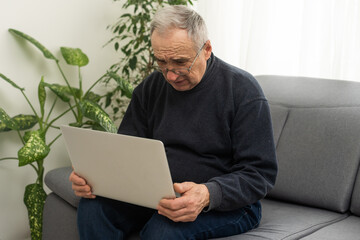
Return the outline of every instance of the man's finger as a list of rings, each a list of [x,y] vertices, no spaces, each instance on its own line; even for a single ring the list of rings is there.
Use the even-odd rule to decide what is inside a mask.
[[[158,210],[158,213],[170,219],[175,222],[185,222],[194,221],[197,217],[198,214],[194,213],[193,211],[189,211],[189,209],[185,208],[173,211],[173,210],[160,207]]]
[[[92,198],[90,199],[96,198],[96,195],[95,195],[90,192],[80,192],[74,191],[75,195],[79,197],[88,198]]]
[[[86,180],[78,175],[73,171],[70,175],[69,177],[69,181],[71,181],[73,183],[77,185],[81,185],[82,186],[86,185]]]
[[[83,185],[85,186],[80,185],[72,184],[72,188],[74,191],[83,192],[91,192],[91,187],[88,185]]]
[[[169,199],[163,199],[159,202],[159,206],[163,208],[169,209],[173,211],[177,211],[178,210],[186,207],[186,203],[183,198],[184,197],[179,197],[181,198]]]
[[[174,183],[174,188],[175,192],[182,194],[188,191],[193,185],[189,182],[185,182],[181,183]]]

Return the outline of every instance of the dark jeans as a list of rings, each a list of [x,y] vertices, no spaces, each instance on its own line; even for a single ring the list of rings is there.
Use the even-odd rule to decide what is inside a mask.
[[[201,213],[194,222],[175,222],[163,216],[158,214],[156,210],[142,207],[105,198],[99,197],[95,199],[81,199],[78,209],[78,227],[81,240],[100,239],[110,240],[125,239],[133,232],[140,231],[141,239],[148,240],[152,239],[156,240],[171,239],[205,239],[229,236],[243,233],[258,226],[261,218],[261,208],[260,201],[254,204],[235,211],[225,212],[212,211]]]

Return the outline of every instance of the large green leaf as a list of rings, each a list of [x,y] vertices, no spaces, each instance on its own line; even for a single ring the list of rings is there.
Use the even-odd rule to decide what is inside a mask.
[[[27,130],[32,128],[38,121],[37,117],[33,115],[26,115],[21,114],[17,115],[12,118],[11,119],[11,124],[15,123],[15,125],[17,129],[14,129],[15,130]],[[0,121],[0,132],[4,132],[13,130],[13,129],[9,128],[4,122]]]
[[[0,132],[2,132],[9,131],[6,129],[9,129],[5,126],[7,125],[1,121],[0,122]]]
[[[44,81],[44,77],[42,77],[38,87],[38,95],[40,106],[42,116],[44,116],[45,108],[46,94]]]
[[[107,131],[104,128],[97,123],[91,120],[89,120],[87,121],[82,125],[87,127],[89,127],[87,126],[91,127],[91,129],[99,131]]]
[[[6,129],[17,130],[19,129],[19,127],[15,121],[5,112],[5,110],[0,107],[0,123],[5,124],[4,132]]]
[[[33,131],[26,131],[24,135],[23,136],[24,142],[27,142],[30,138],[32,134]]]
[[[51,84],[45,83],[46,88],[47,87],[58,96],[61,100],[65,102],[69,102],[70,100],[68,92],[68,88],[67,86],[63,86],[58,84]]]
[[[132,98],[132,93],[134,89],[132,85],[127,81],[114,72],[108,72],[108,76],[116,81],[122,92],[126,97],[131,98]]]
[[[43,54],[46,58],[51,59],[52,59],[58,62],[59,60],[46,48],[39,42],[37,40],[30,36],[24,33],[14,29],[9,29],[9,32],[18,36],[28,41],[38,48]]]
[[[75,48],[61,47],[61,51],[62,55],[67,63],[71,65],[80,66],[78,67],[86,66],[89,62],[89,60],[86,54],[83,53],[81,49],[77,48]]]
[[[88,100],[94,102],[99,102],[99,101],[101,98],[101,96],[91,91],[87,93],[84,97],[85,100]]]
[[[43,210],[45,202],[45,200],[47,196],[43,188],[40,184],[34,183],[35,184],[30,184],[26,186],[24,195],[24,199],[23,199],[28,211],[28,216],[30,227],[31,235],[31,239],[34,240],[41,240],[42,238],[42,226]]]
[[[82,112],[84,116],[94,121],[104,128],[107,132],[117,133],[117,129],[111,119],[105,111],[101,109],[101,107],[95,103],[87,100],[82,100],[84,101],[80,102],[80,107]]]
[[[26,130],[30,129],[35,126],[38,122],[38,118],[34,115],[28,115],[20,114],[15,116],[11,119],[17,124],[18,128],[18,130]]]
[[[24,166],[33,162],[37,161],[42,160],[49,154],[50,150],[50,148],[49,148],[41,137],[39,131],[32,131],[24,146],[18,151],[19,166]]]
[[[75,88],[71,88],[71,89],[67,86],[57,84],[53,84],[45,83],[43,84],[50,89],[53,92],[61,99],[65,102],[69,102],[70,100],[70,95],[71,97],[74,93],[77,98],[79,98],[82,94],[79,89]]]
[[[2,78],[9,83],[14,87],[22,91],[25,89],[20,87],[4,75],[0,73],[0,77]]]

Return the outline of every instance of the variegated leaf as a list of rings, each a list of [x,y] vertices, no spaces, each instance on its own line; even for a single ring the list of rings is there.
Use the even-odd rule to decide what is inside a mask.
[[[56,84],[54,84],[44,83],[46,87],[47,87],[53,92],[61,99],[65,102],[69,102],[70,101],[70,97],[68,96],[72,96],[74,93],[77,98],[79,98],[82,94],[79,89],[75,88],[71,88],[72,90],[67,86]]]
[[[18,152],[19,166],[24,166],[33,162],[37,161],[42,160],[49,154],[50,150],[50,148],[49,148],[41,137],[39,131],[31,131],[30,136],[25,144]]]
[[[7,129],[6,124],[1,121],[0,122],[0,132],[1,132],[9,131],[10,129],[8,131],[8,127]]]
[[[132,98],[132,94],[134,89],[132,85],[127,81],[114,72],[108,72],[108,76],[116,81],[122,92],[126,97],[131,98]]]
[[[101,96],[95,93],[90,91],[91,92],[89,92],[85,95],[84,99],[94,102],[99,102],[99,101],[101,98]]]
[[[77,48],[61,47],[61,52],[63,57],[67,63],[67,64],[71,65],[80,66],[78,67],[86,66],[89,62],[89,60],[86,54],[83,53],[81,49]]]
[[[7,128],[13,130],[18,130],[19,128],[19,127],[15,121],[0,107],[0,122],[6,126],[4,131],[10,131],[5,129]]]
[[[42,116],[44,116],[45,108],[46,94],[44,81],[44,77],[42,77],[38,87],[38,97],[40,105],[41,112]]]
[[[11,80],[4,75],[0,73],[0,77],[2,78],[9,83],[14,87],[22,91],[25,89],[20,87]]]
[[[33,183],[35,184],[30,184],[26,186],[24,196],[24,201],[25,205],[27,208],[31,234],[31,239],[35,240],[41,240],[42,238],[42,222],[43,210],[45,202],[47,195],[42,186],[39,184]]]
[[[58,62],[59,60],[46,48],[39,42],[37,40],[30,36],[20,31],[13,29],[9,29],[9,32],[18,36],[28,41],[38,48],[43,54],[46,58],[51,59],[52,59]]]
[[[80,102],[80,107],[82,112],[84,116],[94,121],[104,128],[107,132],[117,133],[117,129],[111,119],[105,111],[101,109],[101,107],[95,103],[87,100],[82,100],[84,101]]]
[[[23,136],[24,143],[25,142],[27,142],[30,138],[33,131],[26,131]]]
[[[38,122],[38,118],[34,115],[28,115],[20,114],[13,117],[12,120],[15,121],[18,126],[19,129],[17,130],[26,130],[30,129],[35,126]]]
[[[91,129],[101,131],[106,131],[104,128],[97,123],[91,120],[89,120],[87,121],[83,124],[91,127]]]
[[[11,118],[16,124],[18,128],[18,129],[15,130],[26,130],[30,129],[36,125],[37,122],[38,124],[38,119],[36,116],[32,115],[26,115],[20,114]],[[4,123],[0,121],[0,132],[5,132],[13,130],[9,128],[8,128],[5,123]]]

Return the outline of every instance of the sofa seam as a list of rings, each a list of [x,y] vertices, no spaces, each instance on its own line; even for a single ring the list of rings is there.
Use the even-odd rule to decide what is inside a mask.
[[[291,109],[289,108],[288,107],[286,114],[285,120],[283,125],[282,126],[278,139],[276,143],[276,150],[278,150],[279,143],[286,125],[289,118],[290,113]]]
[[[360,180],[360,160],[358,162],[357,170],[357,174],[356,172],[355,177],[352,184],[352,189],[350,197],[349,205],[349,209],[350,213],[356,216],[351,210],[352,208],[353,198],[356,185],[358,177]],[[360,159],[360,157],[358,157],[359,159]]]
[[[346,219],[351,215],[348,213],[345,214],[347,215],[343,218],[340,218],[334,221],[334,220],[321,223],[316,224],[309,227],[300,231],[292,233],[293,234],[288,235],[280,240],[285,240],[292,236],[296,234],[298,234],[315,227],[319,225],[323,225],[323,224],[325,225],[317,229],[315,229],[307,234],[301,237],[302,238],[308,236],[309,236],[314,233],[322,229],[323,228],[327,227],[333,224],[337,223]]]
[[[360,104],[352,105],[347,105],[331,106],[321,105],[317,106],[313,106],[297,105],[287,104],[279,102],[273,101],[269,101],[268,99],[269,104],[277,105],[282,107],[289,108],[296,108],[313,109],[330,109],[335,108],[333,109],[340,108],[360,108]]]

